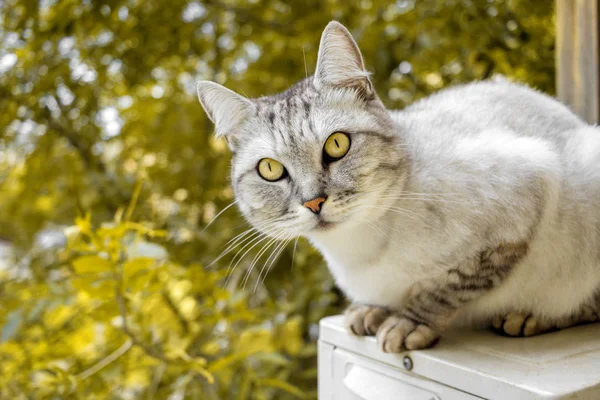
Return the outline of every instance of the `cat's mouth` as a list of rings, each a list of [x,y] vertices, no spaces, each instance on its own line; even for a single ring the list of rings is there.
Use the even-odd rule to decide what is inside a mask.
[[[314,229],[320,231],[325,231],[335,226],[335,223],[327,221],[323,220],[325,219],[320,218],[316,225]]]

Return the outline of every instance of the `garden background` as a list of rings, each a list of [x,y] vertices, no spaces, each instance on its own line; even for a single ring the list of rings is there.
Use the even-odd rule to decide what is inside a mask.
[[[250,97],[279,92],[314,70],[320,33],[330,19],[339,20],[349,28],[360,45],[378,93],[389,107],[399,108],[446,86],[502,74],[552,94],[554,90],[554,15],[553,0],[403,0],[392,1],[280,0],[110,0],[0,0],[0,399],[316,399],[316,345],[319,318],[340,312],[344,303],[319,255],[303,240],[288,244],[264,281],[253,271],[244,290],[243,277],[260,245],[246,255],[228,241],[248,228],[234,206],[206,225],[233,200],[228,178],[229,156],[225,143],[212,137],[212,127],[195,97],[195,80],[212,79]],[[262,257],[259,266],[271,264],[270,250]],[[227,281],[229,266],[239,263],[235,271]],[[213,263],[224,249],[232,251]]]

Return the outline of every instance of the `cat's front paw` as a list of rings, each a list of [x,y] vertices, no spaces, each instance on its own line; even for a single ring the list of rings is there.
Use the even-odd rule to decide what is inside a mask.
[[[520,336],[528,337],[548,332],[554,329],[554,325],[550,322],[537,318],[533,315],[521,313],[511,312],[503,316],[499,316],[494,319],[492,324],[495,329],[509,336],[517,337]]]
[[[390,315],[390,311],[385,308],[376,306],[353,304],[346,310],[345,317],[345,324],[348,330],[355,335],[360,336],[370,336],[375,335],[381,325],[386,319]]]
[[[417,323],[407,318],[397,315],[392,315],[385,320],[377,332],[377,340],[382,351],[389,353],[398,353],[407,350],[414,350],[427,348],[432,346],[439,340],[440,335],[431,328],[425,325]]]

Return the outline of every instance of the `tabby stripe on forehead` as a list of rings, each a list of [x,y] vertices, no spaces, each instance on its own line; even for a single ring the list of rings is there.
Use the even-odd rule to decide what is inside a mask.
[[[380,132],[374,131],[370,131],[366,130],[368,131],[360,131],[360,133],[376,136],[383,140],[386,144],[392,144],[394,141],[394,137],[382,134]]]
[[[309,102],[305,100],[303,100],[303,106],[305,113],[305,118],[308,118],[310,113],[311,106]]]
[[[318,137],[316,131],[312,118],[308,118],[309,128],[313,136],[316,138]]]
[[[288,146],[287,139],[290,135],[285,133],[281,130],[277,129],[277,132],[281,138],[281,142],[282,142],[284,147],[287,148]]]

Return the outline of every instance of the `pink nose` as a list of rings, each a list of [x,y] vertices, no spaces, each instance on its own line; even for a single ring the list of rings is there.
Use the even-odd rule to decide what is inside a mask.
[[[313,213],[318,214],[319,214],[321,210],[321,206],[326,200],[327,199],[323,197],[319,197],[312,200],[308,201],[303,204],[305,207],[310,209]]]

